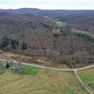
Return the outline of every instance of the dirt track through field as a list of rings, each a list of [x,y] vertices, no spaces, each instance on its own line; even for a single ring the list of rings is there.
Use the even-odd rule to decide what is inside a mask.
[[[94,68],[94,64],[92,65],[80,68],[76,68],[70,69],[66,68],[68,69],[62,69],[56,68],[45,66],[35,64],[31,64],[24,62],[20,62],[21,64],[26,65],[32,66],[40,68],[53,70],[67,72],[74,72],[76,78],[80,84],[82,88],[86,90],[88,94],[93,94],[93,93],[83,82],[80,78],[78,74],[78,71],[81,71],[89,69]],[[19,63],[19,62],[13,59],[4,57],[2,58],[0,58],[0,60],[8,62],[8,61],[12,61],[14,63]]]

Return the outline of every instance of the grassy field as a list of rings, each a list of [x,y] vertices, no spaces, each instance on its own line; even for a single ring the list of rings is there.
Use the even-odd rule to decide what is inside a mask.
[[[86,84],[88,86],[92,89],[93,93],[94,91],[94,68],[90,69],[84,71],[80,71],[79,74],[81,78]]]
[[[41,69],[33,67],[27,66],[21,66],[26,70],[24,71],[28,74],[22,74],[14,72],[10,70],[5,70],[0,76],[0,94],[87,94],[80,86],[76,79],[75,78],[74,74],[71,72],[62,72],[49,70]]]
[[[36,75],[38,72],[38,68],[26,65],[22,65],[21,67],[24,73],[27,74]]]

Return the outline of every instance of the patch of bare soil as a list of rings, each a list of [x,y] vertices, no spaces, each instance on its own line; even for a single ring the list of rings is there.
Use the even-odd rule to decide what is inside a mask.
[[[0,54],[1,57],[6,57],[18,60],[19,61],[30,63],[39,64],[48,66],[61,68],[65,68],[68,66],[64,64],[57,64],[48,59],[46,56],[32,56],[18,53],[12,52],[3,52],[1,53]]]

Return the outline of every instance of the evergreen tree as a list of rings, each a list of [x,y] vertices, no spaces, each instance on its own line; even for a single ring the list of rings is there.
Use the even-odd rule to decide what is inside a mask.
[[[7,61],[5,68],[9,68],[10,66],[8,62]]]
[[[23,42],[21,46],[22,51],[23,50],[26,50],[27,49],[27,45]]]

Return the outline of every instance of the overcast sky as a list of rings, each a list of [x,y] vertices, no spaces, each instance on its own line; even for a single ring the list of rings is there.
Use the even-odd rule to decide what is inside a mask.
[[[10,9],[10,8],[14,9],[19,8],[33,8],[48,9],[94,9],[94,0],[0,0],[0,8],[6,9]]]

